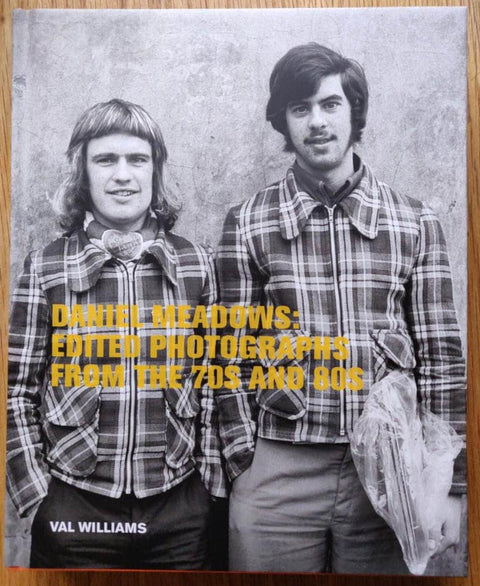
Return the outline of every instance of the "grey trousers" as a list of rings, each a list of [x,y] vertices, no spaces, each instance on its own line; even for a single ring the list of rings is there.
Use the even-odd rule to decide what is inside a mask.
[[[241,571],[313,572],[408,574],[398,542],[393,532],[374,511],[359,481],[351,456],[349,444],[327,444],[301,445],[258,438],[253,464],[234,481],[230,503],[230,536],[229,569]]]

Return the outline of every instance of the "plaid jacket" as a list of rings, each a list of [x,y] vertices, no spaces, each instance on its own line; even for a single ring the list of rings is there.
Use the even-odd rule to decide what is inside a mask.
[[[83,230],[59,239],[42,250],[29,255],[14,295],[10,322],[7,481],[10,494],[21,515],[27,514],[46,494],[50,474],[79,488],[111,497],[130,491],[140,498],[166,491],[186,478],[197,466],[210,493],[217,496],[225,496],[225,485],[220,465],[220,455],[217,434],[217,416],[212,391],[205,386],[200,390],[194,390],[190,373],[191,361],[168,358],[165,350],[150,358],[150,335],[155,334],[168,336],[192,334],[191,329],[169,328],[164,330],[152,327],[152,306],[157,305],[210,305],[216,298],[216,285],[212,263],[205,250],[175,235],[161,233],[137,263],[123,264],[89,242]],[[52,328],[52,304],[105,306],[120,304],[138,307],[139,320],[145,327],[113,327],[82,324]],[[141,352],[137,358],[111,357],[115,352],[107,341],[103,352],[95,345],[92,358],[85,355],[70,358],[52,356],[51,334],[99,334],[140,336]],[[78,364],[83,369],[86,364],[124,366],[125,386],[66,386],[69,381],[54,387],[51,383],[51,366],[56,363]],[[182,387],[161,389],[147,374],[144,385],[140,389],[134,366],[139,364],[171,367],[175,364],[182,366]]]
[[[366,166],[357,188],[336,206],[329,209],[298,188],[292,168],[283,180],[259,192],[256,196],[231,210],[227,217],[217,257],[221,303],[229,306],[286,305],[299,319],[289,331],[231,331],[236,335],[260,335],[290,336],[292,343],[301,335],[329,337],[332,347],[336,336],[347,338],[348,357],[338,360],[326,352],[314,360],[311,354],[302,361],[306,381],[303,390],[253,390],[248,387],[254,361],[239,361],[242,383],[238,389],[217,392],[221,438],[229,476],[233,479],[249,466],[257,437],[301,443],[347,442],[349,433],[360,414],[370,387],[395,367],[414,370],[420,399],[433,411],[441,415],[463,436],[465,429],[465,379],[464,362],[452,294],[452,286],[445,242],[438,219],[420,202],[400,195],[376,179]],[[339,368],[348,374],[350,368],[362,368],[364,387],[360,390],[343,390]],[[465,470],[464,455],[457,460],[452,492],[464,490]],[[318,366],[327,372],[327,389],[317,390],[326,382],[318,380]],[[260,360],[264,367],[275,365],[275,360]]]

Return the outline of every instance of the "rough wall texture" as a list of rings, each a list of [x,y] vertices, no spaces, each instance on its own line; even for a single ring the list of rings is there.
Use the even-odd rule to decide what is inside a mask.
[[[264,114],[268,93],[268,79],[274,63],[290,48],[313,39],[358,60],[366,69],[371,95],[367,128],[358,151],[382,179],[398,190],[429,203],[441,218],[446,233],[454,273],[455,295],[463,328],[466,320],[466,12],[462,9],[413,9],[358,9],[202,11],[47,11],[17,12],[15,17],[13,99],[12,283],[17,276],[27,251],[50,242],[57,230],[49,202],[66,169],[64,154],[77,117],[92,104],[117,96],[143,105],[161,125],[169,152],[167,172],[168,187],[184,199],[184,209],[175,231],[195,241],[216,245],[227,209],[283,175],[292,157],[282,152],[283,140],[266,122]],[[8,534],[15,534],[13,519],[9,513]],[[11,553],[6,562],[18,563]],[[463,571],[457,559],[456,571]]]

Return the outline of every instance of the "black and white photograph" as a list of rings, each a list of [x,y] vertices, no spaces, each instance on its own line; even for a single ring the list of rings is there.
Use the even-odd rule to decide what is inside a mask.
[[[14,10],[13,22],[11,243],[6,502],[4,566],[28,568],[106,569],[463,576],[467,574],[466,424],[467,231],[466,104],[467,97],[466,8],[429,8],[162,10]]]

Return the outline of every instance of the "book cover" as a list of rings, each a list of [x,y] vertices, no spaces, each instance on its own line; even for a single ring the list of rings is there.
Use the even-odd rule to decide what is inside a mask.
[[[464,453],[466,317],[466,8],[374,8],[370,9],[174,10],[19,10],[14,12],[12,147],[11,290],[5,565],[22,567],[200,569],[247,571],[465,575],[467,566],[466,501]],[[380,383],[392,393],[401,373],[407,423],[419,419],[405,437],[382,423],[375,434],[376,398]],[[412,507],[428,512],[430,527],[424,530]],[[405,564],[406,552],[424,562]],[[410,484],[418,471],[417,493]]]

